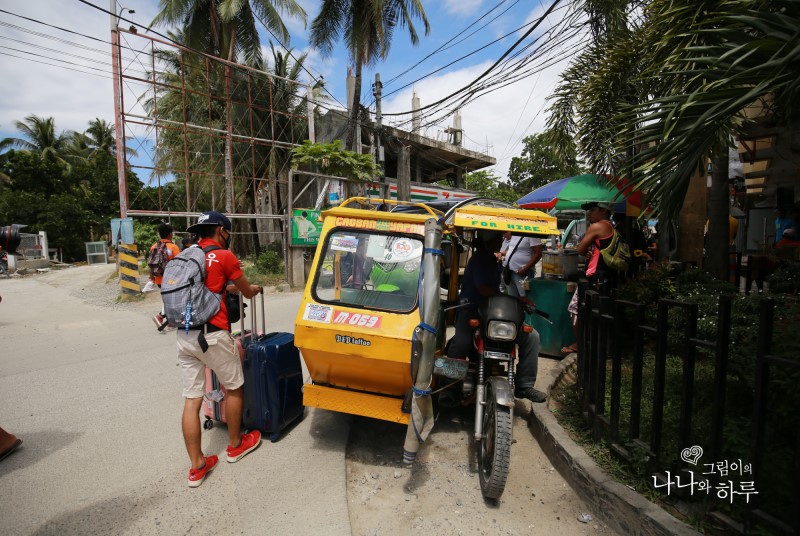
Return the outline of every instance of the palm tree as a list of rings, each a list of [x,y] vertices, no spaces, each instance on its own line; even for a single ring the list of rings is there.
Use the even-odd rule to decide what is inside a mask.
[[[350,124],[346,147],[353,149],[357,116],[360,107],[362,68],[388,56],[394,29],[398,25],[407,26],[412,44],[416,45],[419,39],[412,19],[417,18],[424,22],[425,35],[429,35],[430,27],[421,0],[323,0],[320,12],[311,25],[311,45],[320,49],[324,56],[330,55],[341,34],[355,69],[355,90],[351,107]]]
[[[262,67],[261,45],[256,25],[257,19],[282,43],[288,43],[290,38],[289,33],[282,20],[281,14],[299,18],[305,23],[306,14],[302,7],[294,0],[161,0],[159,13],[150,25],[179,25],[184,33],[183,44],[211,55],[233,61],[240,57],[243,63],[258,68]]]
[[[240,56],[244,63],[259,69],[264,68],[256,22],[257,18],[273,34],[278,33],[280,41],[288,43],[289,34],[280,16],[281,12],[305,21],[306,13],[295,0],[160,0],[161,10],[154,20],[153,25],[164,24],[181,25],[182,44],[211,55],[235,62]],[[226,211],[232,212],[234,203],[232,169],[233,164],[229,162],[225,167]],[[229,134],[225,144],[226,159],[232,159],[232,141]],[[230,77],[230,69],[226,66],[226,72]]]
[[[593,170],[629,174],[638,188],[647,190],[649,203],[664,217],[673,217],[681,210],[691,177],[711,159],[715,160],[709,215],[709,243],[721,246],[709,256],[714,273],[721,273],[726,255],[727,185],[725,174],[728,148],[749,123],[743,109],[762,100],[770,100],[774,120],[788,125],[797,115],[796,96],[800,90],[800,53],[796,47],[800,17],[796,3],[786,0],[765,3],[757,0],[722,0],[698,2],[693,0],[652,0],[638,10],[628,40],[620,33],[582,64],[573,64],[551,109],[550,124],[562,137],[575,134],[582,154]],[[577,81],[581,69],[589,74]],[[568,83],[574,83],[570,93]]]
[[[14,148],[39,154],[41,159],[47,162],[60,162],[69,167],[69,163],[64,158],[68,143],[71,136],[71,132],[56,133],[53,117],[43,118],[33,114],[28,116],[22,121],[15,121],[15,127],[24,136],[20,138],[7,137],[0,142],[0,150]]]

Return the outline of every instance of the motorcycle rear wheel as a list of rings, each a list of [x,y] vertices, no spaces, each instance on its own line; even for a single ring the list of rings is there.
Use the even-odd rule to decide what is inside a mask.
[[[487,404],[483,416],[483,435],[478,448],[478,461],[480,485],[484,497],[491,499],[499,499],[504,490],[509,470],[512,439],[512,423],[510,408],[498,404],[494,390],[487,386],[486,395]]]

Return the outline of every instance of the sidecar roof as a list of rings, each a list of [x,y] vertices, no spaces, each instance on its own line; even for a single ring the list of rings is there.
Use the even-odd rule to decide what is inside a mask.
[[[465,228],[495,230],[501,232],[509,231],[516,235],[527,235],[544,237],[557,236],[560,232],[557,227],[557,219],[540,211],[521,209],[487,207],[478,205],[469,205],[455,210],[454,226]]]

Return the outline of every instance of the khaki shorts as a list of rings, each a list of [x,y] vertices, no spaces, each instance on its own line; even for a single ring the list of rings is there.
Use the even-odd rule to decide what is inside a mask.
[[[207,352],[203,352],[197,340],[199,332],[190,330],[188,334],[183,330],[177,329],[177,343],[178,359],[181,369],[183,392],[185,398],[202,398],[206,391],[206,383],[205,368],[209,367],[214,371],[221,385],[230,391],[242,386],[244,382],[241,360],[236,344],[229,331],[219,331],[204,334],[208,345]]]

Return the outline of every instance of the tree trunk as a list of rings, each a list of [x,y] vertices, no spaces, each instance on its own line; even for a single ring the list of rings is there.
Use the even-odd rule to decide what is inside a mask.
[[[708,200],[707,173],[704,168],[702,172],[698,171],[691,177],[689,186],[686,193],[682,208],[677,217],[678,229],[677,249],[676,254],[678,261],[692,263],[697,266],[701,266],[703,261],[703,232],[707,216]]]
[[[730,244],[729,229],[729,208],[728,195],[729,191],[728,174],[728,156],[727,149],[723,148],[713,154],[713,169],[711,177],[711,185],[708,198],[708,230],[705,249],[705,266],[707,271],[720,280],[728,280],[728,272]]]

